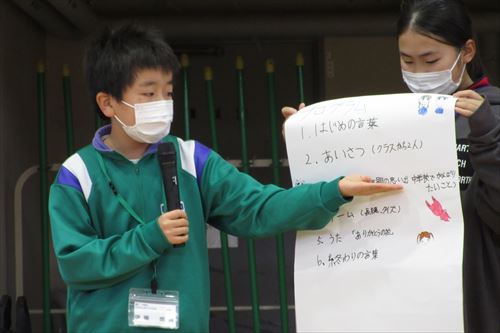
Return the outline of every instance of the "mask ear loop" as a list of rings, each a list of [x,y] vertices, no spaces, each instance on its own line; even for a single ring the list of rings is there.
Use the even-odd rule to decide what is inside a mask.
[[[464,63],[458,82],[455,82],[452,77],[452,80],[455,84],[460,85],[462,82],[463,76],[465,72],[467,65],[467,63]],[[456,60],[454,65],[452,66],[451,71],[452,72],[457,64],[458,64],[458,60],[459,60],[462,54],[462,51],[460,50],[459,54]]]
[[[137,123],[131,126],[127,125],[119,119],[117,115],[115,114],[113,117],[120,123],[122,127],[131,129],[135,127]],[[133,109],[134,109],[134,117],[135,115],[135,106],[132,105],[128,103],[123,100],[121,100],[121,104],[122,103],[127,106]]]
[[[121,103],[125,104],[125,105],[130,107],[134,109],[135,111],[135,106],[132,105],[128,103],[123,100],[121,100]]]
[[[120,120],[116,114],[113,117],[120,123],[122,127],[131,129],[136,127],[136,124],[135,124],[131,126],[127,125]]]

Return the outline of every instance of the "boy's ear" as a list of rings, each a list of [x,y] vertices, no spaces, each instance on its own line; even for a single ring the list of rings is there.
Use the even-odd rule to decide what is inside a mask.
[[[114,107],[113,106],[115,103],[115,99],[109,94],[102,92],[100,92],[96,94],[96,102],[102,112],[106,117],[111,118],[115,115]]]

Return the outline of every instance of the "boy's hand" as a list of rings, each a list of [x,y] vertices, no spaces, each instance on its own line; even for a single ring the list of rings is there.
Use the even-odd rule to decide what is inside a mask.
[[[349,175],[340,180],[339,185],[339,189],[341,193],[344,197],[363,196],[392,191],[400,190],[404,187],[399,184],[391,184],[373,183],[370,177],[366,176],[358,175]]]
[[[453,94],[453,97],[456,97],[457,99],[455,106],[455,111],[460,114],[466,117],[470,117],[480,107],[484,100],[484,98],[473,90],[465,90],[463,91],[459,91]]]
[[[298,108],[298,110],[291,107],[288,107],[286,106],[281,109],[282,115],[285,117],[285,123],[287,119],[294,114],[298,112],[298,111],[299,110],[305,107],[305,104],[301,102]],[[283,138],[285,137],[284,130],[284,124],[283,122],[282,128],[282,132]]]
[[[185,211],[181,210],[172,210],[174,211],[167,212],[161,215],[158,219],[158,223],[168,241],[173,245],[181,244],[187,242],[188,238],[189,228],[189,223]]]

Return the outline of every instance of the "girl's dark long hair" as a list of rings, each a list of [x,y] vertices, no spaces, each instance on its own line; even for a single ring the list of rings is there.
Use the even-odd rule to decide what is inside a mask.
[[[467,10],[462,0],[403,0],[401,4],[400,16],[397,25],[397,35],[398,37],[409,29],[460,49],[464,46],[467,40],[471,39],[478,43],[477,39],[474,34],[472,28],[471,20]],[[485,75],[485,71],[480,59],[479,50],[476,50],[475,57],[467,65],[467,71],[473,81],[477,81]]]

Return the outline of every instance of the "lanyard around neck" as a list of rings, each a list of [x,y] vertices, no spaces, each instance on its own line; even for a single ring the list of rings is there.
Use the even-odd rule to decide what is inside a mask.
[[[109,186],[119,202],[135,220],[141,224],[147,224],[144,221],[127,202],[121,195],[117,190],[108,173],[101,155],[97,150],[96,152],[98,161],[100,168],[104,175]]]
[[[135,220],[141,224],[147,224],[144,221],[127,202],[120,194],[117,190],[110,177],[108,173],[103,159],[100,153],[96,151],[98,161],[100,168],[103,173],[105,177],[107,182],[113,193],[117,198],[119,202]],[[156,294],[158,288],[157,267],[158,263],[158,259],[152,261],[153,270],[153,274],[152,279],[150,284],[152,293]],[[165,193],[163,190],[163,201],[166,202]],[[163,203],[162,203],[160,207],[163,207]],[[160,209],[163,214],[162,208],[160,208]]]

